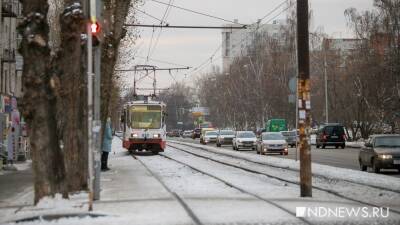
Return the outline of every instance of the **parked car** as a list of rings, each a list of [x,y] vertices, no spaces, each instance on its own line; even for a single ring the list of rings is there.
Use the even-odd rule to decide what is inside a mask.
[[[124,136],[123,135],[123,131],[115,131],[115,136],[120,137]]]
[[[192,134],[192,139],[200,138],[201,134],[201,128],[198,128],[194,129],[194,130]]]
[[[343,150],[345,148],[346,138],[344,126],[340,124],[325,124],[318,129],[316,136],[316,146],[317,148],[322,147],[323,149],[327,146],[335,146],[336,149],[340,146]]]
[[[191,130],[186,130],[184,131],[182,136],[184,137],[182,138],[188,138],[192,137],[193,133],[193,131]]]
[[[269,152],[272,153],[279,153],[282,155],[288,155],[288,145],[286,141],[286,138],[279,132],[266,132],[261,134],[260,138],[257,142],[256,148],[257,154],[265,154]]]
[[[367,167],[371,167],[375,173],[379,173],[381,169],[398,169],[400,173],[400,135],[385,135],[372,135],[368,141],[366,142],[364,147],[360,150],[359,155],[359,163],[361,171],[366,171]]]
[[[236,136],[233,140],[232,142],[232,146],[233,150],[248,149],[250,149],[255,150],[257,141],[257,138],[255,134],[251,131],[238,131],[237,133],[236,131]]]
[[[223,145],[231,145],[232,143],[232,141],[235,136],[235,134],[233,130],[220,130],[218,133],[217,139],[216,143],[217,147],[221,147]]]
[[[295,130],[293,131],[281,131],[282,135],[285,137],[287,142],[289,146],[294,147],[295,147],[297,142],[298,142],[298,136],[296,131]]]
[[[203,134],[202,133],[201,143],[205,145],[209,144],[210,143],[216,143],[218,134],[218,132],[214,130],[209,130],[211,131],[205,131],[203,136]]]

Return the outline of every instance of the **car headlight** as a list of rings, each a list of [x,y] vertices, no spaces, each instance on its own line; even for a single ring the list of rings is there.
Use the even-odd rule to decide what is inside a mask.
[[[138,136],[138,134],[134,133],[130,135],[132,136],[130,137],[137,138]]]
[[[156,138],[160,138],[160,134],[154,134],[153,137]]]
[[[238,140],[239,143],[242,143],[242,140]]]
[[[392,155],[379,155],[378,157],[382,159],[392,159]]]

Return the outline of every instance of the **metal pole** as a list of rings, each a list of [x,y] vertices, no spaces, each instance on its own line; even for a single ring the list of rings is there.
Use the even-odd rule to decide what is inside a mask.
[[[93,158],[93,154],[92,131],[92,122],[93,118],[92,117],[93,98],[92,94],[93,82],[93,72],[92,49],[92,35],[91,31],[90,24],[87,24],[87,29],[88,39],[87,43],[88,57],[87,61],[88,63],[87,67],[88,67],[87,79],[88,79],[87,93],[88,97],[88,138],[88,159],[89,163],[88,167],[89,179],[89,211],[93,211],[93,187],[94,189],[93,183],[94,179],[93,175],[93,165],[94,167]]]
[[[328,86],[327,69],[327,61],[326,54],[326,50],[325,48],[324,59],[324,71],[325,87],[325,118],[326,116],[325,121],[327,123],[329,122],[328,105]]]
[[[95,168],[94,177],[94,200],[100,200],[100,185],[101,163],[101,139],[102,141],[101,134],[101,123],[100,112],[101,78],[101,44],[94,48],[94,68],[95,72],[94,85],[94,110],[93,133],[93,139],[95,143],[94,146],[94,170]],[[96,11],[93,13],[96,13],[96,21],[102,21],[102,9],[103,7],[102,0],[96,0]]]
[[[299,75],[298,86],[299,93],[298,104],[298,109],[299,119],[298,124],[300,131],[300,193],[301,197],[312,197],[312,184],[311,161],[311,155],[309,139],[310,132],[311,116],[310,111],[311,107],[310,90],[310,81],[309,48],[309,31],[308,0],[297,0],[297,38],[298,46],[298,71]]]

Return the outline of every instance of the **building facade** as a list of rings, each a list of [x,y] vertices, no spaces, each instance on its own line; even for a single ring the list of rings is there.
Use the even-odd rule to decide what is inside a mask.
[[[279,21],[275,21],[271,24],[261,24],[259,20],[257,23],[255,23],[247,26],[247,29],[232,29],[232,27],[242,27],[242,25],[237,24],[239,20],[235,20],[235,24],[227,24],[223,26],[227,28],[222,29],[222,47],[221,45],[222,53],[223,71],[225,72],[229,71],[230,66],[233,62],[235,58],[250,55],[249,50],[254,43],[257,37],[261,37],[262,38],[268,36],[272,38],[277,39],[282,36],[283,28],[286,24],[284,20]]]
[[[0,15],[1,13],[0,28],[0,144],[0,148],[3,152],[7,152],[11,145],[14,150],[12,158],[16,158],[17,156],[21,126],[19,112],[17,106],[18,99],[22,96],[22,58],[18,53],[18,47],[20,40],[17,30],[17,26],[22,17],[21,3],[17,0],[0,0],[1,4]]]

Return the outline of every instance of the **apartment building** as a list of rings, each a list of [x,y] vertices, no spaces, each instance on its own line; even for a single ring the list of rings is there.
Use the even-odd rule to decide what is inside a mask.
[[[235,58],[249,55],[249,48],[253,45],[255,40],[257,36],[262,37],[268,36],[277,39],[282,36],[283,28],[287,23],[283,20],[277,20],[270,24],[261,24],[259,20],[257,23],[248,25],[246,29],[232,29],[232,27],[241,27],[243,26],[238,24],[238,20],[234,20],[235,24],[226,24],[223,26],[227,28],[222,29],[222,53],[223,71],[229,71],[229,68]]]

